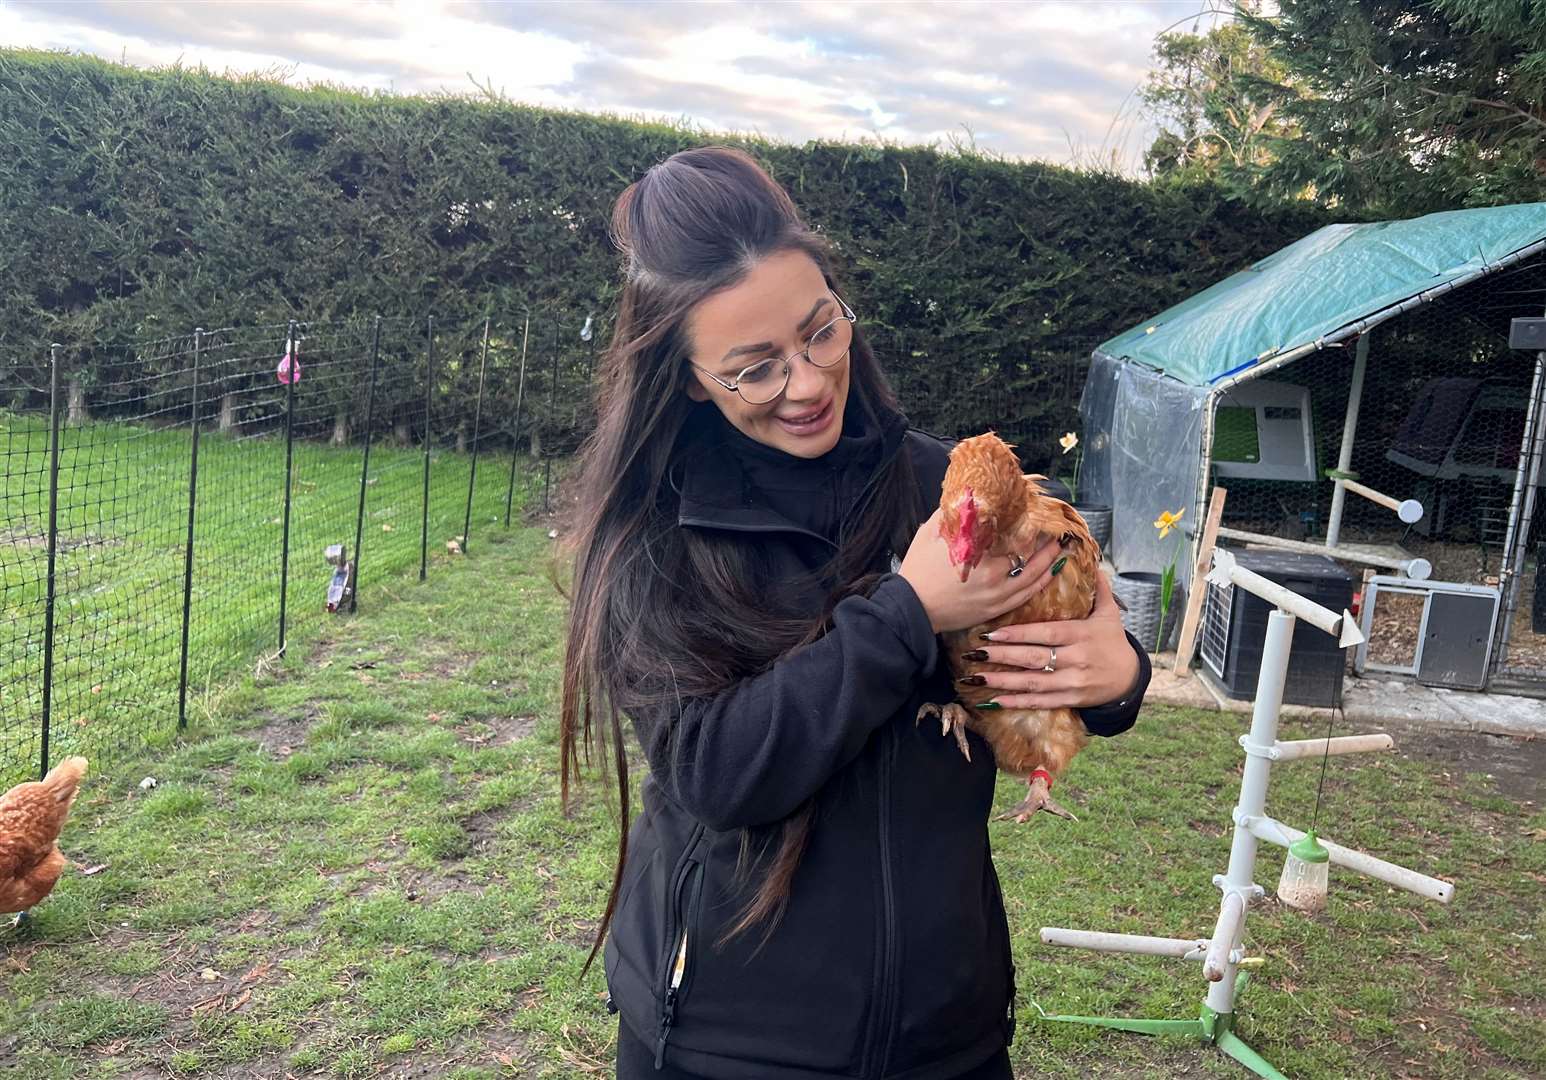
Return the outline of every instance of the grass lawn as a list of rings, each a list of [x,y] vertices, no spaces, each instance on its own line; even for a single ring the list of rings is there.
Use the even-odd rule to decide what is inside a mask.
[[[68,856],[99,873],[69,872],[26,932],[0,931],[0,1077],[10,1080],[119,1075],[571,1077],[608,1072],[615,1020],[605,1012],[600,974],[577,978],[609,878],[615,834],[601,787],[590,783],[572,819],[557,810],[555,721],[562,604],[548,580],[544,527],[485,531],[467,559],[433,547],[430,580],[376,578],[356,615],[320,622],[274,673],[202,696],[188,736],[90,776],[62,842]],[[1516,1077],[1546,1074],[1546,817],[1537,785],[1488,775],[1487,756],[1540,755],[1541,747],[1481,737],[1414,735],[1397,754],[1334,759],[1327,782],[1321,829],[1337,840],[1458,881],[1455,903],[1443,908],[1334,869],[1330,911],[1309,919],[1267,900],[1249,916],[1248,947],[1268,960],[1243,997],[1239,1033],[1290,1077]],[[1033,1000],[1049,1012],[1195,1017],[1204,989],[1198,964],[1050,950],[1036,938],[1041,924],[1188,936],[1211,933],[1240,763],[1238,716],[1151,708],[1132,734],[1095,744],[1076,761],[1059,796],[1082,820],[991,825],[1017,953],[1021,1022],[1013,1052],[1021,1077],[1240,1077],[1244,1070],[1193,1044],[1039,1022]],[[1308,822],[1319,762],[1279,767],[1269,809],[1291,824]],[[1281,862],[1266,848],[1258,877],[1270,890]],[[1019,783],[1004,777],[999,804],[1019,801]],[[1284,737],[1315,734],[1290,723]]]

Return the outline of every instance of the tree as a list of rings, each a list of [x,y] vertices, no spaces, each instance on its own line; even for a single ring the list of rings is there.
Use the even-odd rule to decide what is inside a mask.
[[[1290,130],[1268,134],[1262,162],[1252,163],[1252,186],[1260,198],[1301,197],[1343,211],[1374,216],[1410,216],[1440,209],[1546,200],[1546,0],[1400,0],[1280,0],[1275,16],[1237,11],[1238,20],[1283,72],[1276,78],[1267,67],[1251,77],[1254,91],[1274,103]]]
[[[1239,23],[1225,23],[1204,34],[1168,32],[1159,36],[1154,51],[1156,65],[1140,94],[1148,110],[1160,123],[1160,132],[1145,154],[1145,164],[1152,176],[1191,179],[1210,178],[1242,191],[1250,187],[1256,172],[1272,162],[1269,139],[1293,137],[1297,129],[1280,113],[1280,103],[1272,88],[1288,80],[1288,71]]]

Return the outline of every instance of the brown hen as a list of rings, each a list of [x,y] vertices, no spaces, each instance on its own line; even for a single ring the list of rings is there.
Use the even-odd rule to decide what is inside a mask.
[[[22,922],[27,909],[38,903],[52,891],[68,862],[57,846],[57,840],[87,769],[86,757],[68,757],[53,768],[42,781],[19,784],[0,798],[0,913],[19,912],[18,925]]]
[[[994,566],[990,572],[1008,572],[1015,556],[1027,560],[1047,537],[1060,543],[1067,560],[1048,586],[1020,607],[979,625],[942,635],[949,662],[958,680],[966,675],[1021,669],[962,657],[983,647],[981,636],[1001,626],[1086,618],[1094,607],[1100,552],[1083,519],[1068,504],[1044,494],[1036,481],[1046,477],[1022,474],[1019,462],[1008,445],[991,433],[964,440],[953,449],[943,488],[941,534],[963,582],[986,559]],[[922,706],[918,718],[939,717],[945,734],[953,733],[963,753],[971,757],[963,729],[975,730],[990,744],[999,768],[1028,781],[1027,799],[1009,815],[1022,824],[1040,809],[1073,820],[1050,796],[1051,779],[1058,777],[1090,738],[1079,715],[1074,709],[976,708],[1003,692],[993,688],[961,686],[959,703]]]

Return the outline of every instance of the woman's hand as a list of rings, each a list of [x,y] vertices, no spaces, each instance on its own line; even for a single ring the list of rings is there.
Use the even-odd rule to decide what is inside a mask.
[[[963,584],[958,568],[950,563],[946,544],[940,535],[942,512],[938,510],[919,528],[903,560],[898,574],[909,582],[920,600],[936,633],[960,630],[984,623],[1027,602],[1051,582],[1050,567],[1060,553],[1059,545],[1046,541],[1027,561],[1021,574],[1009,577],[1013,564],[1008,558],[986,558]]]
[[[1118,608],[1105,575],[1097,571],[1096,602],[1091,614],[1083,619],[1005,626],[991,633],[991,643],[980,646],[991,662],[1026,669],[1022,671],[981,672],[987,686],[1005,691],[993,699],[1004,708],[1090,708],[1122,699],[1134,690],[1139,674],[1139,660],[1125,633]],[[1044,671],[1055,648],[1055,671]]]

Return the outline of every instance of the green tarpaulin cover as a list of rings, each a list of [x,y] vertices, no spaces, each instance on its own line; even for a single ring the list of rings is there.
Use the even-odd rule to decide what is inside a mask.
[[[1462,278],[1546,238],[1546,202],[1443,212],[1409,220],[1327,226],[1104,343],[1097,351],[1115,359],[1139,362],[1189,385],[1203,386],[1265,358],[1299,347],[1436,286]]]

